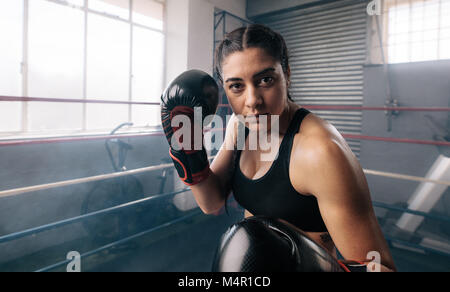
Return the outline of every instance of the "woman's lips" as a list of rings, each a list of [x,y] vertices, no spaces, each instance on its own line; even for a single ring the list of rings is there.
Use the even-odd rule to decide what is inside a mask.
[[[248,121],[252,123],[255,121],[257,122],[255,123],[259,123],[261,115],[262,116],[269,116],[269,114],[268,113],[263,113],[265,114],[248,115],[244,118]]]
[[[245,116],[246,118],[249,117],[256,117],[260,116],[269,115],[269,113],[262,113],[260,114],[249,114]]]

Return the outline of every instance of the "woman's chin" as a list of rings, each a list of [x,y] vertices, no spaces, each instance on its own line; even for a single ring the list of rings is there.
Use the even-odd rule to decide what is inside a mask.
[[[268,125],[265,125],[267,124],[256,122],[258,123],[252,123],[248,124],[247,128],[251,131],[256,131],[260,132],[267,131],[269,130]]]

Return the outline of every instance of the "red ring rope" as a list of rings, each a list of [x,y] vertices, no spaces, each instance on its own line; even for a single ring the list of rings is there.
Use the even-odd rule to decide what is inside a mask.
[[[83,141],[97,140],[119,138],[129,138],[153,136],[160,136],[164,134],[161,132],[156,132],[154,133],[124,135],[110,135],[74,137],[55,138],[35,139],[29,139],[5,141],[0,141],[0,146],[12,146],[25,145]],[[0,96],[0,101],[18,101],[22,102],[26,101],[35,102],[56,102],[79,103],[93,103],[116,104],[122,104],[159,105],[159,103],[153,102],[135,102],[123,101],[103,100],[81,99],[44,98],[43,98],[8,96]],[[450,108],[440,107],[372,107],[342,106],[305,105],[303,107],[307,109],[336,110],[361,110],[404,111],[426,111],[441,112],[450,111]],[[402,143],[431,145],[442,146],[450,146],[450,142],[442,141],[435,141],[412,139],[381,137],[363,135],[343,134],[343,138],[353,139],[379,141]],[[220,104],[219,107],[229,107],[229,104]],[[211,131],[222,131],[225,129],[214,129]]]
[[[163,132],[158,131],[153,133],[131,134],[106,135],[96,136],[71,137],[57,138],[33,139],[22,140],[0,141],[0,147],[5,146],[31,145],[36,144],[47,144],[51,143],[72,142],[84,141],[101,140],[118,138],[122,139],[129,138],[148,137],[153,136],[164,136]],[[343,137],[349,139],[366,140],[379,141],[400,143],[415,144],[429,145],[442,146],[450,146],[450,142],[442,141],[435,141],[414,139],[398,138],[382,137],[362,135],[348,134],[342,134]],[[226,129],[224,128],[208,130],[204,132],[211,131],[223,131]]]
[[[140,105],[160,105],[160,102],[143,102],[121,101],[108,100],[86,99],[74,99],[52,98],[27,97],[9,96],[0,96],[0,101],[19,102],[51,102],[74,103],[89,103],[112,104]],[[439,112],[450,112],[450,107],[381,107],[337,106],[311,105],[302,105],[305,109],[320,110],[359,110],[382,111],[416,111]],[[219,104],[219,107],[229,107],[229,104]]]
[[[399,138],[379,137],[375,136],[359,135],[347,134],[343,134],[341,135],[345,138],[351,139],[366,140],[378,141],[391,142],[399,143],[420,144],[430,145],[443,146],[450,146],[450,142],[442,141],[435,141],[425,140],[411,139]]]
[[[301,106],[307,109],[318,110],[357,110],[380,111],[418,111],[437,112],[441,112],[450,111],[450,107],[367,107],[361,106],[363,107],[353,106],[331,106],[311,105],[304,105],[306,106]]]

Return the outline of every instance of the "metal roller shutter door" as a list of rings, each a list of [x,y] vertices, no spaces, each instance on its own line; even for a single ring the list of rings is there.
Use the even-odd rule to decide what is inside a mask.
[[[291,95],[298,104],[309,105],[342,105],[363,106],[363,67],[366,57],[367,14],[366,13],[367,1],[343,0],[301,10],[288,11],[257,19],[257,22],[265,24],[282,34],[286,41],[290,53],[291,77]],[[330,122],[343,134],[361,134],[362,111],[313,110],[314,113]],[[359,156],[360,150],[360,140],[347,140],[355,155]]]

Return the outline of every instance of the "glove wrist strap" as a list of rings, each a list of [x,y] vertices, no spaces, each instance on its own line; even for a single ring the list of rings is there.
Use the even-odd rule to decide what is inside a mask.
[[[171,147],[169,153],[172,159],[178,174],[180,178],[186,185],[190,186],[195,185],[207,179],[211,173],[211,171],[209,167],[209,163],[205,149],[194,152],[188,154],[181,150],[175,150]]]

